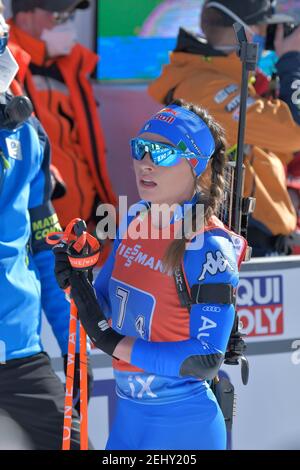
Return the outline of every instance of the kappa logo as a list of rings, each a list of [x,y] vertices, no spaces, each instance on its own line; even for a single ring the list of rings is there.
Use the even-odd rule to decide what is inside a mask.
[[[207,252],[206,257],[206,262],[204,263],[200,277],[197,279],[200,281],[204,280],[207,273],[208,273],[213,276],[217,274],[218,272],[222,273],[226,271],[227,268],[234,272],[234,269],[230,264],[228,260],[224,256],[222,252],[218,250],[213,255],[213,252]]]

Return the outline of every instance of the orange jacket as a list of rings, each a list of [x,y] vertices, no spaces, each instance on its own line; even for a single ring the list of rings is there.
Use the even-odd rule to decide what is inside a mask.
[[[18,51],[15,57],[19,64],[20,68],[17,79],[24,87],[34,106],[35,112],[42,123],[49,137],[52,148],[52,161],[62,175],[67,187],[67,195],[53,203],[63,227],[73,218],[78,217],[88,220],[93,216],[95,200],[116,205],[116,199],[111,186],[106,164],[104,136],[100,126],[99,118],[92,88],[88,78],[93,71],[98,61],[98,56],[79,44],[75,46],[69,56],[61,57],[50,61],[45,59],[46,50],[44,42],[34,38],[20,29],[10,19],[10,47],[17,43],[24,51]]]
[[[281,234],[286,235],[295,230],[296,224],[296,214],[286,188],[285,164],[289,162],[293,153],[300,148],[300,128],[295,123],[287,104],[279,100],[271,101],[257,97],[253,86],[249,84],[249,94],[245,142],[249,147],[249,151],[245,159],[246,170],[245,183],[245,196],[256,196],[256,207],[253,217],[264,225],[275,235]],[[164,67],[162,75],[150,85],[149,90],[150,95],[163,104],[169,91],[173,90],[173,97],[182,99],[205,107],[225,128],[229,145],[233,145],[237,142],[239,101],[241,74],[241,63],[236,55],[207,57],[197,54],[182,52],[173,52],[170,57],[170,64]]]

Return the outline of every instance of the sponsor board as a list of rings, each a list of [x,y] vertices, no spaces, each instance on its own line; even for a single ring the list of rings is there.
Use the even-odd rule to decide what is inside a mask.
[[[242,332],[249,336],[272,336],[284,334],[284,319],[283,296],[283,283],[282,276],[278,275],[266,275],[268,276],[246,277],[241,278],[239,284],[237,292],[237,308],[240,320],[242,323]]]

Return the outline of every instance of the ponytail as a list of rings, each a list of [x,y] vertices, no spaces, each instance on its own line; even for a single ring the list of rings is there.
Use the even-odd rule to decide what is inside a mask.
[[[193,209],[192,222],[192,229],[193,233],[199,231],[203,226],[208,224],[212,216],[218,214],[223,195],[224,187],[224,175],[226,160],[226,146],[225,133],[223,129],[204,108],[191,104],[186,103],[181,100],[177,100],[173,103],[191,111],[198,115],[208,126],[214,138],[216,146],[216,150],[212,156],[208,167],[204,174],[197,178],[196,185],[196,190],[198,194],[198,199],[197,204],[204,204],[204,220],[196,216],[197,212]],[[186,249],[186,245],[190,239],[188,233],[183,233],[179,239],[175,239],[171,244],[165,254],[163,262],[165,272],[174,272],[177,267],[181,265],[184,255]]]

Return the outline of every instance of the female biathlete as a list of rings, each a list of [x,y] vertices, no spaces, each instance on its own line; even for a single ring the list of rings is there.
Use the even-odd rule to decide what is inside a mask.
[[[98,348],[112,356],[118,399],[116,416],[106,447],[110,450],[168,449],[173,450],[226,449],[226,433],[224,419],[215,397],[207,382],[216,376],[223,359],[234,320],[233,292],[238,283],[238,267],[243,257],[246,241],[226,229],[215,215],[222,198],[224,182],[225,142],[223,130],[204,109],[177,100],[146,122],[136,138],[131,141],[131,150],[139,193],[142,198],[135,215],[128,215],[125,228],[121,226],[111,255],[95,281],[95,291],[84,274],[72,270],[62,247],[55,247],[57,280],[63,289],[70,285],[81,321],[91,339]],[[176,287],[174,273],[181,264],[191,298],[190,310],[181,304]],[[173,206],[166,223],[166,216],[152,216],[154,204],[165,204],[165,208]],[[188,217],[192,222],[179,238],[178,233]],[[196,210],[198,203],[203,205],[205,224]]]

